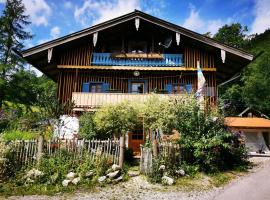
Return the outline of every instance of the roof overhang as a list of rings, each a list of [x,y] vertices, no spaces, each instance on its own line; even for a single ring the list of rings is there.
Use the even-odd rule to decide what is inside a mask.
[[[226,117],[224,122],[226,126],[231,127],[229,128],[234,128],[251,129],[270,129],[270,120],[264,118],[250,117]]]

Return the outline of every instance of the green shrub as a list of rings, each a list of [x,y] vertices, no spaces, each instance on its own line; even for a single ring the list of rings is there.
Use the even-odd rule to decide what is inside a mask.
[[[239,135],[235,135],[229,132],[224,125],[224,123],[222,115],[211,110],[206,113],[200,109],[198,104],[195,102],[186,106],[180,105],[175,105],[176,113],[176,129],[182,134],[179,142],[182,149],[188,156],[185,156],[184,160],[186,164],[199,166],[201,171],[210,172],[214,172],[231,169],[241,165],[245,164],[247,156],[245,146],[241,143],[241,139]]]
[[[38,133],[36,132],[27,131],[13,130],[8,130],[10,131],[6,131],[2,134],[3,135],[1,136],[4,141],[23,140],[27,140],[36,139],[38,137]]]
[[[95,124],[93,120],[94,113],[87,112],[80,116],[79,121],[79,135],[81,138],[90,139],[96,138],[98,136]]]

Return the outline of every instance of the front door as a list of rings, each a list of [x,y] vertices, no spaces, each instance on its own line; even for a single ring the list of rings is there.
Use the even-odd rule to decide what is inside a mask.
[[[128,142],[128,147],[132,149],[134,153],[135,156],[139,156],[140,154],[140,145],[143,144],[144,144],[144,137],[143,130],[137,129],[139,130],[134,130],[130,132],[129,131]]]

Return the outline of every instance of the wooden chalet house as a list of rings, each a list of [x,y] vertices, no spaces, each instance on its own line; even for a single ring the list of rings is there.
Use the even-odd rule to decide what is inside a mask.
[[[190,93],[197,90],[197,62],[201,67],[206,80],[205,93],[206,104],[211,106],[217,102],[217,85],[231,78],[253,59],[253,55],[246,52],[220,43],[212,39],[179,26],[157,18],[137,10],[130,13],[94,26],[22,51],[22,55],[28,62],[58,83],[58,96],[61,101],[73,100],[75,104],[74,112],[94,110],[105,103],[113,103],[127,99],[135,101],[146,98],[149,93],[154,92],[164,95],[176,95]],[[142,136],[136,130],[131,138],[140,142]]]

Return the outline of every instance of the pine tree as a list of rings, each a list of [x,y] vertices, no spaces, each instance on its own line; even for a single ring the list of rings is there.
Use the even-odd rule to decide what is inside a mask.
[[[28,20],[29,16],[25,15],[25,8],[21,0],[7,0],[1,17],[0,18],[0,108],[2,108],[3,102],[5,99],[9,77],[11,75],[15,73],[19,69],[23,68],[23,60],[18,53],[22,50],[24,46],[22,42],[33,37],[29,32],[25,31],[25,27],[31,23]]]

